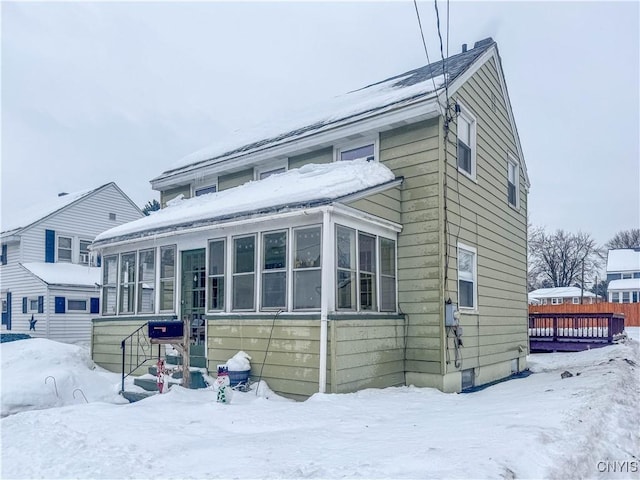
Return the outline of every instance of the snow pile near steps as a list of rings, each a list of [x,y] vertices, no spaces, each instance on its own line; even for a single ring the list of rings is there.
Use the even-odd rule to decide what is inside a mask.
[[[118,393],[121,380],[120,374],[115,374],[96,366],[91,359],[89,350],[80,346],[57,342],[45,339],[34,338],[1,344],[1,416],[5,416],[26,410],[41,409],[86,403],[84,397],[90,402],[127,403]]]
[[[640,398],[638,328],[629,329],[633,341],[577,353],[537,354],[528,356],[534,375],[498,384],[471,394],[447,394],[428,388],[404,387],[366,390],[351,394],[316,394],[305,402],[290,402],[269,393],[265,384],[262,392],[235,392],[231,405],[217,403],[213,389],[187,390],[180,387],[133,404],[119,405],[96,402],[19,413],[2,419],[2,478],[313,478],[317,479],[368,478],[406,479],[431,478],[636,478],[640,445],[640,415],[637,408]],[[189,454],[188,465],[159,454],[158,446],[176,446]],[[627,472],[606,472],[607,463],[626,464]],[[23,374],[42,378],[38,369]],[[572,372],[573,377],[561,378],[564,371]],[[12,343],[25,345],[30,340]]]

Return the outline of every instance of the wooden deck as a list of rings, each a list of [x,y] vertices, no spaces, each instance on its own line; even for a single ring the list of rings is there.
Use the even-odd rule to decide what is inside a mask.
[[[529,340],[531,352],[570,351],[580,351],[609,345],[626,337],[624,330],[624,315],[609,313],[529,313]]]

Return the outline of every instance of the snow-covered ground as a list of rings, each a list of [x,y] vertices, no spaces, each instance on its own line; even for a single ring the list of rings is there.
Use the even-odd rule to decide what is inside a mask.
[[[176,386],[167,393],[132,404],[121,404],[117,395],[119,376],[95,368],[82,348],[36,339],[2,344],[2,478],[332,478],[616,478],[640,478],[640,379],[639,328],[630,328],[631,340],[623,344],[577,353],[536,354],[528,357],[533,376],[508,381],[471,394],[445,394],[433,389],[409,387],[367,390],[352,394],[317,394],[305,402],[289,402],[264,388],[259,394],[235,392],[231,404],[219,404],[212,390],[191,391]],[[56,378],[59,399],[55,392],[50,375]],[[572,377],[560,378],[564,371],[572,372]],[[77,392],[79,387],[89,403]]]

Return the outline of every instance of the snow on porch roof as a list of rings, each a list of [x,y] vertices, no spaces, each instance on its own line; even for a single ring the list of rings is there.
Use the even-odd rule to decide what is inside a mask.
[[[369,162],[364,159],[323,164],[311,164],[257,181],[252,181],[231,189],[187,199],[173,201],[165,208],[153,213],[147,217],[112,228],[98,235],[94,242],[98,245],[152,234],[161,229],[188,228],[204,221],[224,220],[262,212],[267,209],[272,211],[307,206],[311,203],[328,202],[393,181],[396,177],[387,167],[377,162]]]
[[[49,285],[59,285],[88,286],[95,287],[100,281],[100,268],[67,263],[53,263],[32,262],[22,264],[22,267]]]

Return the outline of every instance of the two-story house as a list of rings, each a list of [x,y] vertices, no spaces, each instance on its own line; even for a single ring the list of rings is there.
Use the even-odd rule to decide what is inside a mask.
[[[2,330],[72,343],[91,341],[91,318],[99,313],[100,273],[98,258],[91,255],[90,246],[98,233],[144,216],[140,209],[125,195],[114,182],[99,187],[74,193],[64,193],[46,203],[15,211],[3,211],[1,239],[0,284],[2,303]]]
[[[254,380],[260,375],[277,392],[298,399],[320,392],[349,392],[364,388],[412,384],[454,391],[504,378],[525,368],[528,341],[526,276],[527,200],[529,182],[496,43],[487,38],[456,55],[373,84],[329,101],[325,108],[271,123],[272,132],[253,131],[194,153],[151,181],[165,208],[150,216],[99,234],[93,247],[102,255],[102,316],[93,320],[93,360],[112,371],[121,371],[120,340],[150,320],[178,318],[186,321],[192,343],[212,372],[240,349],[252,355]]]
[[[588,290],[577,287],[554,287],[550,288],[542,288],[529,292],[528,296],[530,304],[543,305],[580,304],[591,304],[599,302],[598,296]]]
[[[609,302],[618,303],[640,303],[640,247],[635,248],[621,249],[612,249],[608,251],[607,264],[607,268],[608,292]]]

